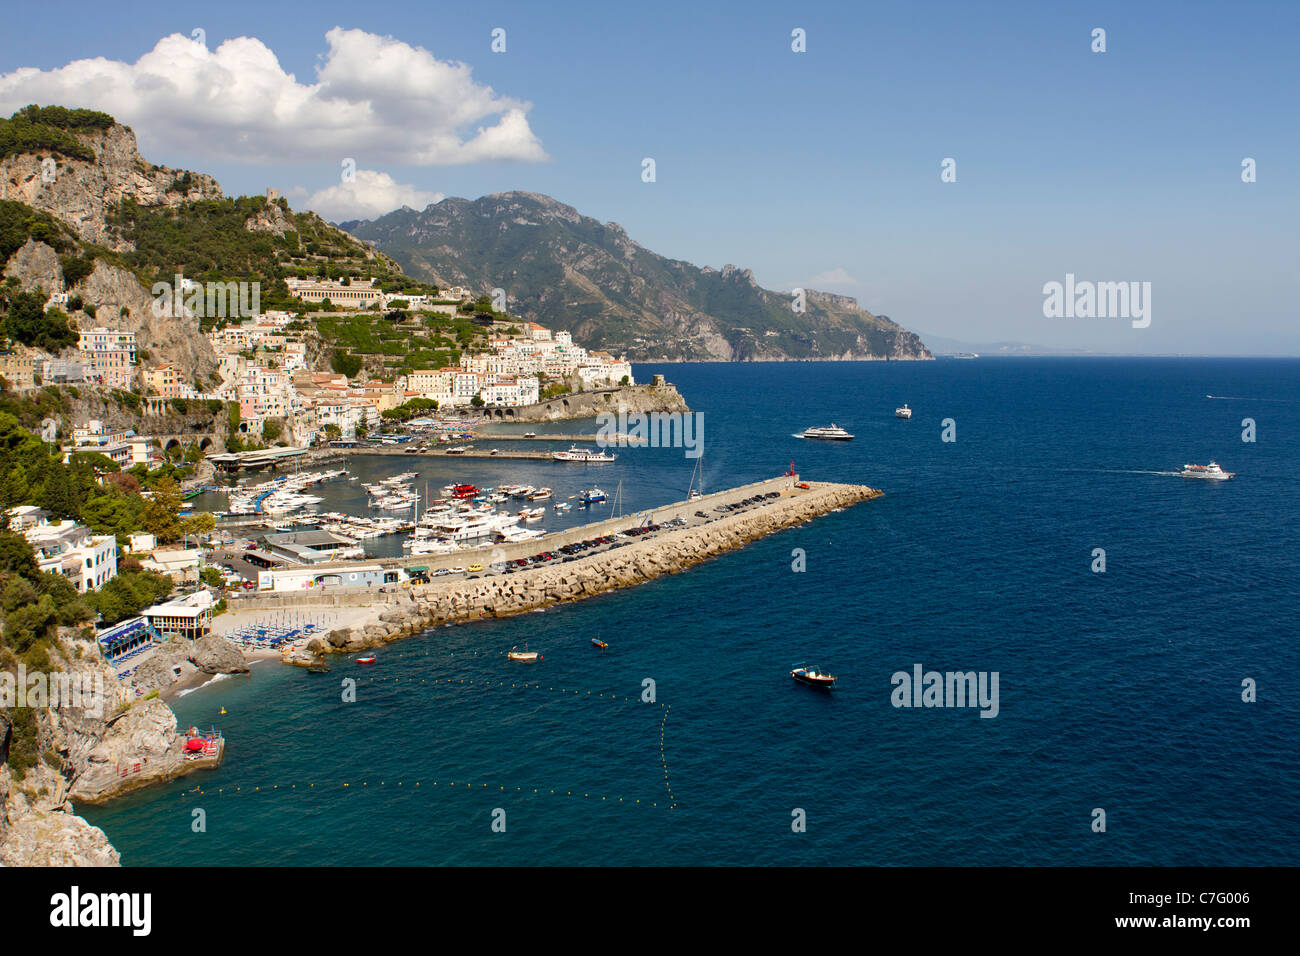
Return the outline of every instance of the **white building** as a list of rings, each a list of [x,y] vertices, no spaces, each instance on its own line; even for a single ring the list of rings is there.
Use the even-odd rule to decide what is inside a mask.
[[[141,615],[163,638],[174,637],[196,639],[208,633],[211,628],[213,597],[207,590],[200,590],[190,595],[145,609]]]
[[[80,593],[98,589],[117,574],[117,547],[114,535],[92,535],[89,529],[70,520],[65,520],[57,524],[45,523],[26,526],[22,532],[32,546],[41,571],[60,574],[69,579]]]

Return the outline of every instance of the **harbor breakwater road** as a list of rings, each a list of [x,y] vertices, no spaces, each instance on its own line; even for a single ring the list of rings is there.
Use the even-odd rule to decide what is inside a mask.
[[[568,544],[643,526],[651,516],[660,529],[635,537],[621,537],[601,549],[532,564],[508,573],[492,571],[475,575],[459,574],[433,578],[431,584],[379,591],[358,589],[307,592],[263,593],[230,602],[233,610],[372,603],[375,620],[364,625],[337,629],[298,648],[285,660],[305,665],[316,652],[351,652],[406,637],[439,625],[510,616],[635,585],[688,568],[741,547],[750,542],[835,510],[880,496],[883,492],[863,485],[809,483],[807,490],[794,487],[795,479],[786,476],[660,508],[628,518],[611,519],[502,549],[516,554],[492,552],[499,564]],[[772,491],[778,496],[732,511],[717,511],[718,507]],[[432,566],[428,557],[397,559],[384,563]],[[475,551],[452,556],[459,565],[474,561]],[[683,527],[663,524],[680,515],[689,519]]]

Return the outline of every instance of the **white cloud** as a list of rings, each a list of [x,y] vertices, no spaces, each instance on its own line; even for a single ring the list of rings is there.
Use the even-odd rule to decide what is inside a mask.
[[[316,82],[304,84],[282,69],[274,53],[256,37],[231,38],[212,50],[178,33],[165,37],[133,64],[100,58],[77,60],[49,71],[26,67],[0,75],[0,110],[6,115],[30,103],[100,109],[135,129],[142,145],[241,162],[262,163],[321,160],[334,165],[349,156],[366,163],[382,161],[411,165],[435,165],[490,161],[541,161],[548,158],[526,119],[532,104],[497,94],[491,87],[474,83],[469,65],[436,59],[431,52],[390,37],[335,27],[325,34],[328,48],[316,70]]]
[[[340,183],[318,191],[310,196],[304,203],[306,208],[314,210],[327,220],[338,222],[354,219],[369,219],[392,211],[406,205],[419,209],[442,200],[445,194],[424,192],[410,185],[397,183],[387,173],[357,168],[353,181]]]

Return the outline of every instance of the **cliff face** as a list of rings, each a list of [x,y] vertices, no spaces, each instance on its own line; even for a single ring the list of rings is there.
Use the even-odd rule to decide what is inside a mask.
[[[35,709],[35,750],[40,759],[19,778],[6,763],[14,732],[11,718],[0,709],[0,865],[117,866],[121,860],[103,832],[76,816],[73,801],[96,804],[142,787],[169,780],[216,764],[214,758],[192,761],[183,757],[185,735],[178,733],[176,716],[162,699],[137,699],[134,689],[118,680],[113,669],[101,660],[92,639],[85,639],[72,629],[64,629],[51,656],[51,670],[80,677],[82,687],[103,687],[103,698],[94,708],[65,705]],[[249,669],[238,649],[223,638],[211,636],[196,642],[182,642],[157,652],[167,665],[167,680],[157,684],[165,687],[171,680],[170,665],[182,660],[208,674],[245,672]]]
[[[689,412],[687,404],[673,384],[658,385],[641,385],[561,395],[531,406],[499,407],[483,410],[484,417],[491,420],[534,422],[596,417],[600,413]]]
[[[163,310],[163,315],[155,314],[153,297],[131,272],[97,259],[93,271],[75,290],[87,301],[98,306],[94,320],[83,313],[79,316],[80,328],[87,330],[99,325],[136,333],[137,348],[149,353],[148,365],[174,363],[192,379],[198,379],[205,388],[216,375],[219,363],[210,342],[200,331],[200,320],[192,315],[175,316]]]
[[[45,211],[69,225],[82,240],[115,249],[131,247],[115,240],[105,225],[106,213],[129,197],[142,206],[172,207],[188,200],[221,198],[221,189],[213,177],[149,164],[139,154],[133,130],[117,123],[103,129],[69,130],[70,134],[94,152],[93,162],[58,155],[53,182],[43,175],[42,154],[22,153],[0,159],[0,199],[14,200]]]
[[[420,212],[405,207],[373,221],[343,223],[344,228],[394,257],[409,274],[442,285],[463,285],[484,292],[504,288],[510,313],[555,328],[569,328],[582,343],[641,360],[721,360],[932,359],[919,337],[884,317],[870,314],[849,297],[809,291],[804,312],[795,312],[790,294],[763,289],[749,270],[728,265],[720,270],[662,257],[633,242],[619,224],[598,222],[549,197],[527,192],[508,192],[470,201],[451,197]]]
[[[199,319],[191,316],[155,315],[153,296],[131,272],[100,259],[95,260],[93,271],[73,287],[65,281],[56,250],[31,238],[4,263],[3,276],[16,278],[23,291],[43,290],[47,295],[68,291],[77,295],[97,310],[94,318],[82,310],[71,314],[72,323],[83,330],[104,327],[136,333],[137,349],[149,354],[143,365],[155,365],[168,362],[177,364],[191,380],[197,378],[205,387],[216,375],[219,364],[210,342],[201,332]]]

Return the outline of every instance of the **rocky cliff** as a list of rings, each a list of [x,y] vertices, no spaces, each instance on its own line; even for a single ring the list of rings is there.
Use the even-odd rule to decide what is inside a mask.
[[[728,265],[720,270],[662,257],[635,243],[617,223],[600,223],[545,195],[510,191],[471,201],[452,197],[418,211],[406,207],[373,221],[344,222],[342,227],[394,257],[410,275],[443,285],[463,285],[485,292],[497,287],[505,289],[509,312],[553,328],[565,328],[586,345],[628,355],[635,360],[715,360],[738,361],[856,359],[932,359],[920,339],[887,318],[869,313],[848,297],[809,291],[802,311],[796,311],[791,294],[762,289],[749,270]]]
[[[24,152],[0,158],[0,200],[11,199],[48,212],[71,227],[81,240],[114,249],[131,248],[114,237],[106,222],[108,213],[128,198],[145,207],[175,207],[188,200],[220,198],[222,194],[217,181],[210,176],[149,164],[138,152],[134,131],[115,122],[106,128],[75,128],[64,131],[87,148],[93,159],[54,155],[53,151]],[[47,172],[46,157],[56,159],[52,175]]]
[[[566,394],[528,406],[484,408],[481,412],[489,420],[533,422],[586,418],[592,418],[602,413],[689,412],[689,407],[674,385],[666,383],[657,385],[642,385],[621,387]]]
[[[137,698],[135,690],[118,680],[113,669],[101,660],[92,640],[73,629],[64,629],[51,659],[51,670],[92,680],[105,691],[98,703],[90,707],[61,705],[34,710],[36,763],[18,775],[7,764],[13,730],[13,720],[0,709],[0,865],[119,865],[119,855],[102,832],[75,815],[74,802],[100,803],[125,793],[214,765],[213,759],[187,760],[183,752],[186,736],[178,732],[176,716],[161,698]],[[158,649],[169,675],[163,686],[171,682],[170,666],[180,660],[207,674],[248,672],[242,653],[224,638],[212,637]]]
[[[97,258],[91,273],[73,286],[66,282],[57,252],[48,245],[30,238],[4,263],[3,276],[15,278],[24,291],[42,290],[47,295],[70,291],[95,310],[95,316],[81,310],[71,312],[72,322],[83,330],[107,326],[116,330],[135,332],[137,349],[149,357],[142,365],[173,363],[186,372],[188,381],[198,380],[205,390],[216,381],[218,361],[211,344],[201,332],[199,320],[191,315],[156,314],[153,296],[130,271]]]

